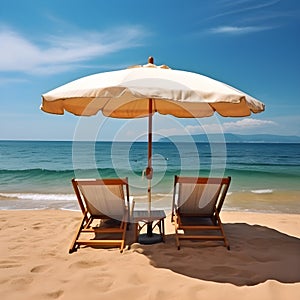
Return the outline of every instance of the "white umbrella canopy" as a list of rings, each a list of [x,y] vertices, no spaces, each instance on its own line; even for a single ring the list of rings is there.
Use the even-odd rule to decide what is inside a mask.
[[[121,70],[101,73],[84,77],[61,86],[42,95],[42,102],[41,109],[45,112],[55,114],[62,114],[66,111],[79,116],[89,116],[94,115],[101,111],[106,117],[121,118],[136,118],[148,116],[148,165],[146,169],[146,175],[148,179],[148,189],[149,211],[151,207],[151,181],[153,172],[152,167],[152,114],[157,113],[165,115],[169,114],[181,118],[199,118],[212,116],[215,112],[225,117],[243,117],[264,111],[265,107],[263,103],[248,95],[226,84],[199,74],[180,70],[171,69],[165,65],[157,66],[153,64],[153,58],[149,57],[148,64],[135,66]]]
[[[148,116],[149,112],[149,99],[152,99],[152,110],[164,115],[168,114],[182,118],[198,118],[211,116],[215,111],[225,117],[241,117],[260,112],[264,110],[264,104],[245,93],[223,83],[199,74],[185,71],[171,69],[164,65],[158,66],[151,63],[141,66],[136,66],[126,69],[116,71],[106,72],[84,77],[66,84],[42,95],[42,104],[41,109],[47,113],[62,114],[67,111],[76,115],[83,115],[87,116],[94,115],[101,111],[105,116],[117,118],[132,118]]]

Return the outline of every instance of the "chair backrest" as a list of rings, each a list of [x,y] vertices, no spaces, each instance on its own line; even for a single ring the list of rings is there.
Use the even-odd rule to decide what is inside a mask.
[[[129,195],[128,178],[114,178],[112,179],[72,179],[73,188],[78,199],[79,204],[82,211],[84,214],[86,210],[90,215],[99,217],[103,216],[119,220],[123,219],[126,208],[126,204],[129,208]]]
[[[185,177],[175,176],[174,184],[173,207],[173,212],[175,205],[181,214],[194,215],[213,215],[215,207],[219,213],[223,205],[224,200],[229,187],[231,179],[230,177],[222,178],[215,178],[193,177]]]

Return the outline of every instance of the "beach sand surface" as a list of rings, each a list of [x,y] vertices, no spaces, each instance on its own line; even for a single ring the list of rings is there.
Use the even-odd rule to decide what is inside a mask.
[[[183,241],[179,252],[175,245],[174,228],[168,215],[166,222],[166,242],[152,245],[141,245],[133,242],[133,225],[127,235],[127,245],[132,245],[121,254],[118,248],[104,249],[100,248],[82,247],[70,255],[68,250],[81,216],[81,212],[55,210],[0,211],[0,300],[37,299],[148,299],[263,299],[283,299],[296,300],[300,299],[300,214],[265,214],[245,212],[225,212],[221,215],[231,247],[230,252],[219,243]]]

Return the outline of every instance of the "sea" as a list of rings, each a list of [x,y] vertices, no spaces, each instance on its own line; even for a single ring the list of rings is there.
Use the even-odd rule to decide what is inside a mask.
[[[224,205],[223,209],[230,211],[241,211],[271,213],[300,213],[300,144],[264,143],[190,143],[154,142],[152,150],[152,162],[154,173],[151,183],[152,205],[153,209],[165,209],[167,213],[171,211],[174,175],[216,177],[231,176],[232,180]],[[56,209],[67,210],[79,210],[76,198],[71,185],[71,178],[95,178],[128,177],[130,194],[139,208],[147,207],[148,200],[147,191],[148,181],[143,174],[148,162],[148,144],[144,142],[107,142],[49,141],[0,141],[0,210]]]

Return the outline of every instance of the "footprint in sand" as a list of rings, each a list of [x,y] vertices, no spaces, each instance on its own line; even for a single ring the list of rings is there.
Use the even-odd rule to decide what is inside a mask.
[[[28,289],[28,285],[29,285],[33,282],[33,278],[26,276],[27,277],[14,278],[14,279],[10,281],[11,286],[12,284],[12,289],[15,290],[23,290]]]
[[[75,269],[79,268],[81,269],[85,269],[89,268],[102,266],[107,264],[107,262],[99,261],[78,261],[76,262],[71,264],[70,267],[71,269],[75,268]]]
[[[21,264],[15,261],[11,260],[2,260],[4,261],[0,261],[0,268],[3,269],[13,268],[20,267],[21,265]]]
[[[52,299],[57,299],[61,296],[62,296],[64,292],[63,290],[60,290],[52,292],[46,294],[46,297]]]
[[[86,281],[86,284],[92,288],[90,289],[101,290],[104,294],[104,292],[109,291],[109,290],[112,286],[114,284],[114,280],[111,277],[111,276],[103,274],[103,272],[100,273],[102,274],[97,273],[93,274],[93,277]]]
[[[48,265],[40,265],[38,266],[37,266],[31,269],[30,272],[33,273],[41,273],[47,270],[49,267]]]
[[[144,282],[144,277],[140,275],[140,274],[136,272],[136,273],[133,274],[128,277],[127,278],[128,283],[135,285],[143,284]]]

